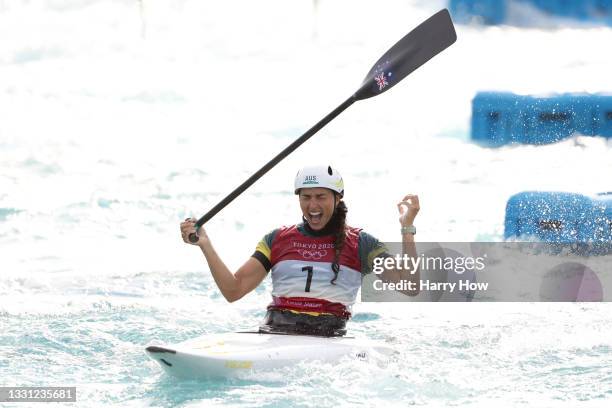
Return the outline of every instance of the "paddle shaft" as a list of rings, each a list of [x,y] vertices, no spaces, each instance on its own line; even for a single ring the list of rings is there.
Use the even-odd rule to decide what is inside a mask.
[[[197,221],[195,225],[196,231],[254,183],[286,157],[290,154],[351,105],[358,99],[353,95],[336,108],[306,132],[300,137],[293,142],[256,172],[216,205]],[[189,237],[190,242],[195,243],[198,241],[197,235],[192,233]]]
[[[432,16],[418,26],[401,39],[384,54],[372,67],[366,76],[359,90],[286,148],[238,187],[196,222],[196,231],[215,215],[277,164],[332,120],[356,101],[376,96],[390,89],[398,83],[405,77],[456,41],[456,33],[448,10],[443,9]],[[189,237],[190,242],[194,243],[198,241],[197,233],[192,233]]]

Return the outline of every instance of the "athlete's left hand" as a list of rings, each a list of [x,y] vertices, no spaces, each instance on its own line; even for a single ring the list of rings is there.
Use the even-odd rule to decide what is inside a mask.
[[[398,210],[400,214],[399,221],[402,226],[408,226],[413,225],[415,219],[420,209],[418,195],[408,194],[397,204]]]

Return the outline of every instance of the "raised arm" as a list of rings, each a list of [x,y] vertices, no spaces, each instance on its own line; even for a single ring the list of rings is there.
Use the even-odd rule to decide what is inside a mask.
[[[418,258],[417,257],[415,242],[413,233],[409,232],[420,209],[419,201],[417,195],[408,194],[397,205],[399,213],[399,221],[401,226],[402,244],[402,254],[405,254],[414,259]],[[400,270],[395,269],[389,270],[385,270],[381,275],[381,279],[386,282],[391,282],[408,281],[415,282],[415,290],[397,291],[409,296],[415,296],[419,294],[420,269],[418,268],[414,271],[408,268]]]
[[[223,295],[228,302],[233,302],[241,298],[256,288],[263,280],[268,273],[260,261],[254,258],[249,258],[234,274],[229,270],[215,250],[203,227],[198,230],[199,240],[195,243],[191,243],[188,238],[190,234],[195,232],[195,219],[191,218],[184,221],[180,226],[182,238],[185,243],[198,246],[201,250],[205,257],[215,282]]]

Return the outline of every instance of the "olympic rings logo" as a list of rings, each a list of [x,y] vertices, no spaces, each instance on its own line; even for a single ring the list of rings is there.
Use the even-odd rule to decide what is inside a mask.
[[[319,260],[323,258],[328,254],[327,250],[317,250],[313,251],[305,249],[299,249],[298,252],[304,259],[313,260]]]

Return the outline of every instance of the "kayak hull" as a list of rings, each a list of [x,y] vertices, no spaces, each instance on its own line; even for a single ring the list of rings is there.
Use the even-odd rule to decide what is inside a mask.
[[[226,333],[224,334],[208,335],[171,346],[147,346],[146,352],[150,358],[156,361],[169,375],[184,378],[219,377],[238,377],[256,370],[270,370],[294,365],[302,361],[315,361],[332,362],[345,358],[364,361],[375,355],[390,356],[395,351],[387,346],[353,338],[341,337],[325,337],[260,333]]]

